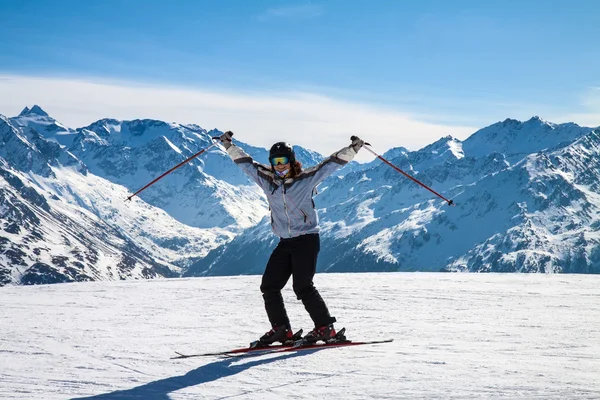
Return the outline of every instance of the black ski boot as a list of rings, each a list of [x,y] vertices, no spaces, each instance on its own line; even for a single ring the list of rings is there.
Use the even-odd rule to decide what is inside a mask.
[[[276,342],[280,342],[282,344],[292,344],[301,336],[302,330],[295,334],[291,330],[284,326],[279,327],[274,327],[269,331],[267,332],[256,341],[255,341],[250,344],[250,348],[267,347]]]
[[[337,334],[333,325],[332,324],[316,328],[311,331],[302,339],[305,344],[311,344],[316,342],[321,341],[328,343],[337,340]]]

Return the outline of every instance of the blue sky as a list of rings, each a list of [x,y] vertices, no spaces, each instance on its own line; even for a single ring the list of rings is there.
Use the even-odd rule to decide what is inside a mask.
[[[82,81],[178,88],[246,96],[288,93],[303,93],[395,113],[423,123],[467,129],[481,127],[509,117],[523,119],[536,115],[555,122],[575,121],[581,124],[600,125],[600,36],[597,23],[600,1],[492,1],[242,1],[121,1],[107,0],[71,1],[3,0],[0,4],[0,76],[41,77],[52,79],[77,79]],[[4,114],[26,105],[2,102],[0,112]]]

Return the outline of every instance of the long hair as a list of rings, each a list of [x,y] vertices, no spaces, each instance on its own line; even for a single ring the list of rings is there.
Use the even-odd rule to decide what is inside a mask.
[[[292,178],[296,178],[302,171],[302,166],[301,162],[297,161],[295,161],[293,165],[290,169],[290,177]]]

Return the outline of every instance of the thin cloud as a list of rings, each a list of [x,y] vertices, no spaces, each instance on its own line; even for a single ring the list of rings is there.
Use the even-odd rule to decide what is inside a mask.
[[[581,97],[580,105],[582,110],[582,112],[571,113],[557,116],[558,120],[563,121],[575,122],[581,125],[591,127],[600,127],[600,87],[590,87]]]
[[[400,111],[359,103],[343,101],[318,94],[297,92],[275,93],[247,93],[184,89],[176,87],[152,86],[129,82],[103,82],[79,79],[41,78],[17,76],[0,76],[0,113],[9,116],[16,115],[23,107],[38,104],[59,121],[73,128],[85,126],[99,119],[109,117],[123,120],[149,118],[185,124],[194,123],[206,129],[233,130],[240,141],[267,148],[274,142],[283,140],[306,147],[326,155],[330,154],[349,142],[350,136],[355,134],[361,136],[381,152],[393,147],[403,146],[412,149],[418,149],[448,134],[463,140],[476,131],[476,127],[437,124],[418,120]],[[367,152],[360,152],[358,161],[366,161],[372,159]]]
[[[584,96],[582,102],[584,106],[594,110],[597,112],[600,112],[600,87],[591,87]]]
[[[258,16],[258,20],[265,20],[285,18],[294,18],[301,19],[316,18],[321,16],[325,13],[323,7],[319,5],[307,4],[302,5],[271,8],[268,8],[265,12]]]

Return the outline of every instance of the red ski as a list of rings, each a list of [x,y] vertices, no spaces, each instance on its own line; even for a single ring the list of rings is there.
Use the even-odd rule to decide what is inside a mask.
[[[241,348],[225,351],[207,353],[193,354],[184,354],[177,352],[174,352],[178,355],[170,359],[180,359],[196,357],[224,356],[247,353],[256,353],[269,352],[275,350],[279,350],[293,347],[296,342],[302,337],[303,330],[301,329],[295,333],[290,343],[286,344],[273,345],[260,347],[249,347]]]
[[[268,354],[308,350],[316,350],[328,348],[346,347],[362,345],[389,343],[394,339],[366,341],[351,341],[346,339],[344,335],[346,328],[342,328],[338,333],[336,341],[327,343],[313,343],[309,344],[302,342],[301,339],[289,344],[273,345],[262,347],[248,347],[218,352],[195,354],[184,354],[176,352],[177,356],[170,359],[180,359],[196,357],[221,356],[228,357],[242,357],[255,355],[259,356]],[[301,338],[302,329],[294,334],[294,338]]]
[[[237,354],[223,354],[227,357],[242,357],[254,355],[262,355],[278,353],[290,352],[308,350],[317,350],[329,348],[348,347],[353,346],[377,344],[388,343],[393,342],[393,339],[387,339],[385,340],[361,341],[348,341],[350,340],[328,343],[320,343],[291,346],[285,346],[281,348],[270,348],[264,349],[265,351],[259,353],[249,352]]]

